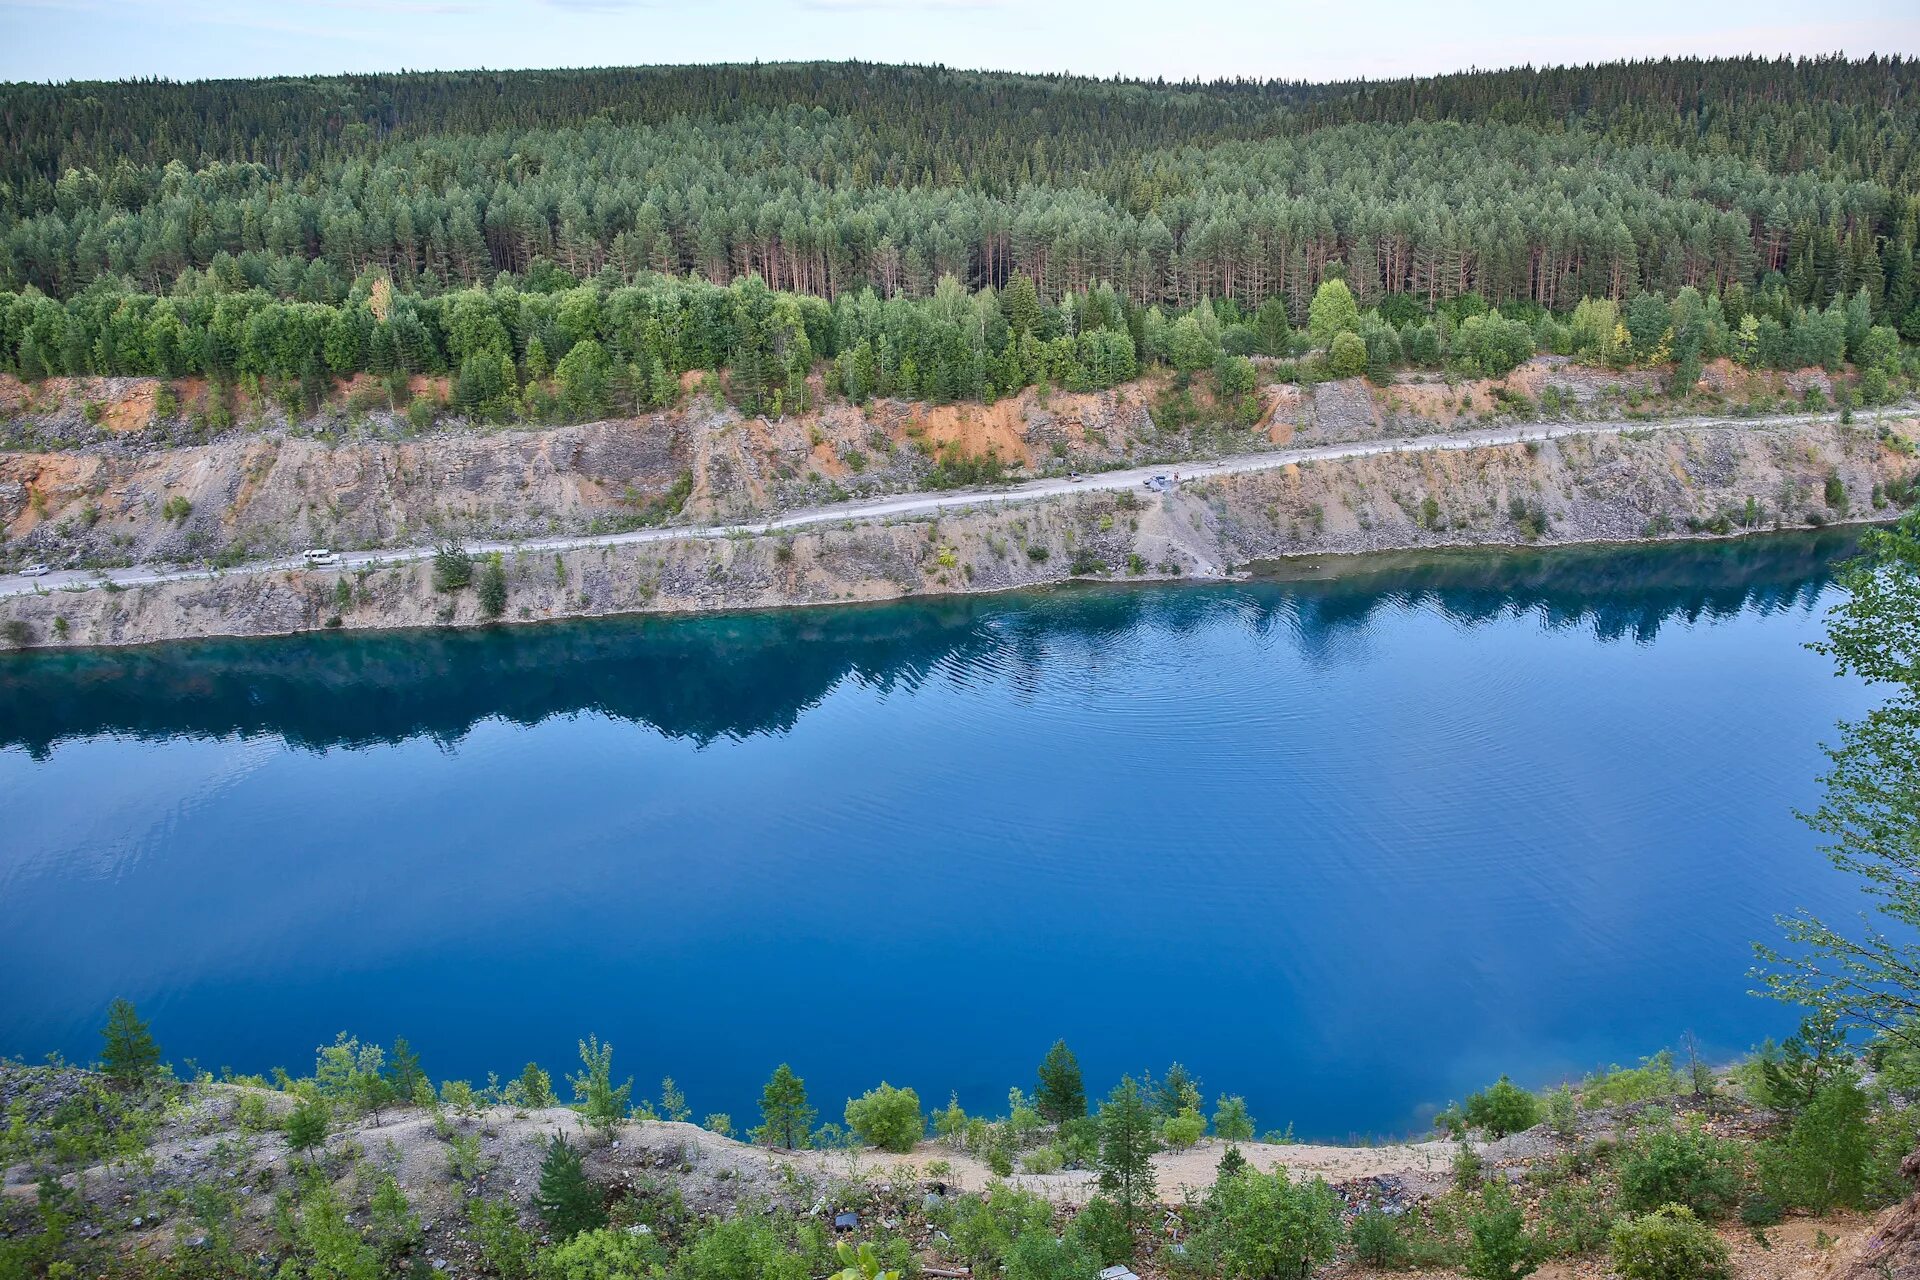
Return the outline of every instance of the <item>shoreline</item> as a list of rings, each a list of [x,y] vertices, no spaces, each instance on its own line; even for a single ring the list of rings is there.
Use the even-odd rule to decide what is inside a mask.
[[[918,592],[843,601],[794,601],[714,607],[647,608],[565,614],[526,619],[504,618],[332,628],[299,627],[280,631],[217,631],[118,643],[39,645],[14,649],[0,647],[0,656],[149,649],[201,642],[272,640],[346,632],[386,637],[436,633],[473,633],[499,629],[527,630],[544,626],[650,619],[666,623],[691,619],[889,607],[913,601],[929,602],[1049,593],[1092,588],[1114,590],[1167,587],[1211,588],[1244,584],[1336,582],[1479,553],[1513,558],[1528,553],[1585,552],[1599,554],[1816,536],[1822,532],[1861,532],[1894,524],[1901,516],[1879,514],[1834,521],[1822,526],[1755,528],[1724,534],[1688,533],[1643,539],[1592,538],[1549,542],[1471,542],[1385,546],[1354,552],[1307,552],[1254,560],[1222,574],[1116,577],[1070,576],[1027,583]],[[1329,572],[1283,572],[1290,567],[1332,561],[1340,566]]]
[[[285,636],[323,630],[411,631],[634,615],[686,616],[992,594],[1081,583],[1246,582],[1267,567],[1333,560],[1332,570],[1278,576],[1346,576],[1380,555],[1724,542],[1768,533],[1881,524],[1902,514],[1880,492],[1920,473],[1911,449],[1920,421],[1903,416],[1893,424],[1794,419],[1742,425],[1678,426],[1643,432],[1616,424],[1531,438],[1433,438],[1416,450],[1394,444],[1342,445],[1232,459],[1187,475],[1169,491],[1141,493],[1134,470],[995,493],[911,494],[853,508],[807,511],[768,521],[685,530],[649,529],[609,537],[467,544],[470,553],[501,556],[506,598],[489,613],[471,591],[436,591],[430,550],[410,548],[405,559],[359,552],[337,567],[310,571],[275,562],[255,570],[191,571],[126,584],[37,586],[0,598],[9,651],[132,646],[187,639]],[[1799,495],[1798,505],[1760,503],[1758,494]],[[1839,501],[1820,505],[1821,487],[1839,484]]]

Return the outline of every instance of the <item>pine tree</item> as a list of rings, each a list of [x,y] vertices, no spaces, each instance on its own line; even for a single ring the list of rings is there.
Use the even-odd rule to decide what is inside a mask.
[[[102,1032],[105,1042],[101,1062],[102,1071],[120,1088],[132,1088],[147,1082],[158,1070],[160,1051],[150,1032],[149,1026],[137,1016],[134,1005],[125,999],[115,999],[109,1007],[107,1024]]]
[[[763,1122],[758,1136],[766,1145],[781,1147],[790,1150],[806,1146],[809,1133],[818,1111],[808,1105],[804,1081],[795,1075],[788,1064],[782,1063],[775,1071],[763,1090],[760,1106]]]
[[[1098,1162],[1100,1188],[1113,1196],[1129,1226],[1138,1226],[1155,1195],[1155,1176],[1151,1158],[1160,1145],[1153,1132],[1151,1112],[1137,1082],[1129,1075],[1113,1090],[1099,1111],[1100,1143]]]
[[[1086,1113],[1086,1101],[1081,1070],[1074,1055],[1063,1040],[1055,1041],[1038,1068],[1038,1085],[1035,1096],[1035,1106],[1042,1116],[1056,1125],[1084,1117]]]
[[[392,1097],[404,1105],[410,1103],[416,1094],[418,1083],[426,1079],[419,1057],[411,1048],[409,1041],[404,1037],[396,1037],[385,1067],[386,1078],[391,1086]]]
[[[331,1110],[326,1100],[315,1093],[310,1093],[299,1101],[288,1116],[285,1130],[289,1146],[295,1152],[309,1152],[323,1145],[331,1126]]]
[[[607,1220],[600,1194],[584,1173],[582,1155],[556,1132],[551,1138],[542,1166],[534,1205],[542,1221],[560,1242],[583,1232],[600,1228]]]

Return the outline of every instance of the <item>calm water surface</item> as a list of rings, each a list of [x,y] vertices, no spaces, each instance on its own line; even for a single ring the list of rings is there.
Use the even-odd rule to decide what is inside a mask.
[[[0,1054],[92,1056],[108,999],[135,998],[172,1057],[248,1071],[307,1064],[334,1031],[412,1040],[438,1077],[572,1066],[574,1039],[596,1031],[647,1093],[671,1072],[696,1108],[746,1118],[771,1066],[790,1060],[834,1120],[842,1098],[881,1079],[997,1108],[1056,1036],[1068,1037],[1100,1090],[1121,1072],[1183,1059],[1214,1093],[1244,1092],[1260,1124],[1321,1136],[1414,1129],[1431,1109],[1507,1070],[1529,1085],[1660,1048],[1691,1029],[1711,1053],[1730,1054],[1791,1024],[1781,1008],[1748,996],[1749,944],[1789,907],[1852,908],[1791,810],[1815,800],[1821,738],[1871,699],[1810,652],[1848,536],[1832,533],[1680,548],[1426,557],[1228,587],[1115,588],[827,611],[171,646],[133,652],[29,655],[0,663]]]

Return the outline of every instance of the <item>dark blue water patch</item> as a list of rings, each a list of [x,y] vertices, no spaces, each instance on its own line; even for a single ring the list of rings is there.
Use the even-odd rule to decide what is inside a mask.
[[[1748,996],[1749,945],[1783,909],[1852,909],[1791,809],[1814,802],[1822,739],[1871,697],[1810,652],[1849,534],[1832,532],[1673,547],[1291,563],[1235,587],[1098,588],[841,609],[30,654],[0,663],[0,1053],[92,1055],[105,1002],[134,997],[174,1057],[245,1070],[304,1064],[334,1031],[413,1039],[436,1075],[480,1078],[536,1058],[557,1072],[590,1030],[615,1043],[621,1072],[678,1078],[696,1108],[750,1120],[759,1082],[790,1060],[827,1112],[881,1078],[992,1110],[1058,1035],[1075,1045],[1094,1085],[1181,1058],[1216,1092],[1244,1092],[1261,1124],[1322,1136],[1399,1131],[1503,1070],[1530,1084],[1658,1049],[1689,1030],[1722,1056],[1792,1025],[1787,1011]]]

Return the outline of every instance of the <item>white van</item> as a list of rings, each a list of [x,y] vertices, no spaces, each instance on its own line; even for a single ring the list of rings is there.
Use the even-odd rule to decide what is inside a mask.
[[[339,557],[330,550],[323,548],[313,548],[302,552],[306,566],[310,568],[329,567],[339,564]]]
[[[22,567],[19,572],[22,576],[31,577],[39,577],[44,576],[51,572],[50,567],[43,563],[33,563]]]

